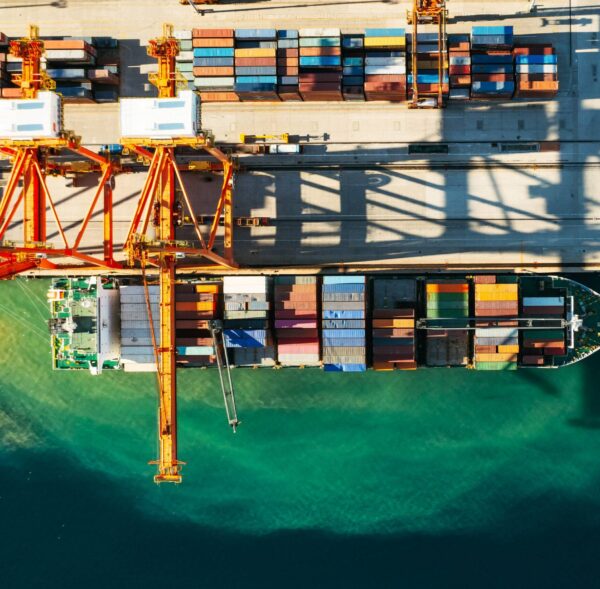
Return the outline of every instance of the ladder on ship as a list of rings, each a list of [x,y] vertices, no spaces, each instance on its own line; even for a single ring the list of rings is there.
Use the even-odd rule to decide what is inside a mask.
[[[223,326],[221,321],[216,320],[208,321],[208,325],[213,341],[221,386],[227,418],[229,424],[235,433],[240,423],[237,414],[234,389],[231,376],[229,360],[223,337]]]

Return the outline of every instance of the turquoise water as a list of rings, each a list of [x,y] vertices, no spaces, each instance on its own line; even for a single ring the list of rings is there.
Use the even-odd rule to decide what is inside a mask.
[[[156,396],[154,376],[104,372],[103,376],[51,372],[45,301],[46,281],[0,283],[0,495],[2,587],[151,587],[179,585],[193,587],[598,587],[600,532],[600,355],[559,371],[523,370],[511,374],[442,369],[402,373],[337,374],[311,370],[235,370],[234,377],[242,426],[234,436],[226,423],[216,371],[179,370],[180,458],[186,462],[182,486],[153,485],[154,468],[146,463],[156,456]]]

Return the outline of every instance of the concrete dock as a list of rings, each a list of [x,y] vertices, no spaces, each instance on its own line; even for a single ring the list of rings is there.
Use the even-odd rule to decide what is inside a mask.
[[[235,187],[234,215],[270,218],[270,226],[235,230],[236,259],[243,265],[284,266],[344,264],[362,266],[431,268],[472,267],[531,269],[598,268],[600,264],[600,139],[600,16],[597,5],[583,0],[573,0],[568,8],[561,0],[547,0],[530,15],[528,0],[488,2],[451,0],[448,33],[468,33],[474,24],[511,24],[522,39],[553,43],[557,49],[561,90],[555,100],[453,103],[445,110],[410,111],[404,104],[370,103],[232,103],[203,105],[202,124],[215,134],[217,142],[237,143],[240,134],[287,133],[298,135],[305,147],[303,156],[242,157]],[[108,35],[121,39],[122,96],[153,96],[145,76],[152,62],[143,47],[149,38],[160,34],[162,22],[172,22],[176,28],[255,27],[291,28],[337,26],[347,33],[371,26],[405,26],[408,2],[350,1],[299,2],[295,0],[207,5],[204,17],[174,0],[147,0],[131,5],[116,1],[65,0],[53,3],[4,0],[0,30],[11,36],[23,35],[29,22],[38,24],[42,35]],[[66,126],[82,136],[84,144],[92,148],[119,141],[118,104],[101,105],[66,105]],[[99,180],[93,174],[68,187],[64,179],[50,179],[50,187],[73,236]],[[116,240],[122,243],[144,181],[143,172],[116,177],[115,191]],[[200,174],[184,174],[200,213],[209,213],[218,191],[219,176],[210,181]],[[85,251],[97,252],[102,242],[102,217],[100,209],[92,220]],[[409,154],[411,143],[446,143],[449,154],[426,156]],[[6,238],[20,240],[20,223],[17,219]],[[524,142],[541,151],[519,153]]]

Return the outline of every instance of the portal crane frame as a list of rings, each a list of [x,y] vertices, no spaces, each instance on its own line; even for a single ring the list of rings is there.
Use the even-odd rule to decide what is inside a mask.
[[[10,278],[19,273],[39,267],[62,269],[70,267],[51,262],[49,258],[72,258],[100,268],[111,269],[122,267],[113,258],[112,177],[119,167],[116,163],[81,146],[79,137],[68,131],[62,131],[57,138],[18,140],[0,140],[0,157],[8,158],[13,166],[0,203],[0,278]],[[65,175],[82,171],[97,172],[101,174],[99,184],[74,242],[69,243],[46,181],[48,175]],[[10,42],[10,53],[23,60],[22,73],[14,76],[13,80],[20,85],[23,99],[36,99],[40,90],[54,90],[55,84],[41,68],[41,58],[44,52],[44,43],[39,38],[39,28],[31,24],[28,37]],[[78,249],[101,195],[103,195],[104,217],[104,235],[103,258],[87,255]],[[21,205],[23,213],[23,242],[19,243],[4,241],[4,236]],[[56,248],[47,243],[47,229],[46,208],[48,204],[64,247]],[[52,155],[61,150],[67,150],[82,156],[87,162],[76,161],[57,164],[52,161]],[[18,190],[20,181],[23,186]]]
[[[160,301],[159,308],[160,335],[155,334],[144,271],[144,281],[156,361],[159,396],[158,421],[158,460],[151,462],[157,465],[156,483],[171,482],[180,484],[182,463],[177,457],[177,400],[175,314],[175,287],[177,254],[197,256],[209,261],[212,265],[230,269],[238,267],[233,258],[233,211],[232,204],[235,163],[215,145],[210,134],[202,132],[194,138],[155,139],[147,138],[122,138],[125,152],[134,153],[149,166],[146,179],[126,238],[125,247],[130,264],[154,265],[158,268]],[[223,184],[208,237],[203,236],[176,161],[176,150],[182,147],[202,150],[216,158],[217,163],[212,162],[206,167],[213,170],[219,167],[223,172]],[[157,87],[159,98],[175,97],[182,80],[177,72],[175,59],[179,51],[177,40],[173,36],[173,25],[164,24],[162,37],[149,41],[148,54],[158,60],[158,72],[149,75],[149,81]],[[192,220],[199,247],[194,247],[177,241],[175,231],[178,216],[176,194],[177,184],[181,191],[187,212]],[[213,251],[221,216],[224,216],[224,254],[220,255]],[[150,221],[155,214],[155,240],[149,235]]]

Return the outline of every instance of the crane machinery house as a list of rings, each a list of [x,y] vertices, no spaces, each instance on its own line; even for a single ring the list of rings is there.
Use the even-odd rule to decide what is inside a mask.
[[[34,99],[6,99],[0,100],[0,139],[19,140],[51,138],[55,138],[59,136],[62,130],[62,112],[61,97],[53,92],[39,92],[38,97]]]
[[[155,139],[186,138],[196,137],[199,131],[198,98],[194,91],[180,91],[177,97],[171,98],[128,98],[120,100],[121,137],[141,137]]]

